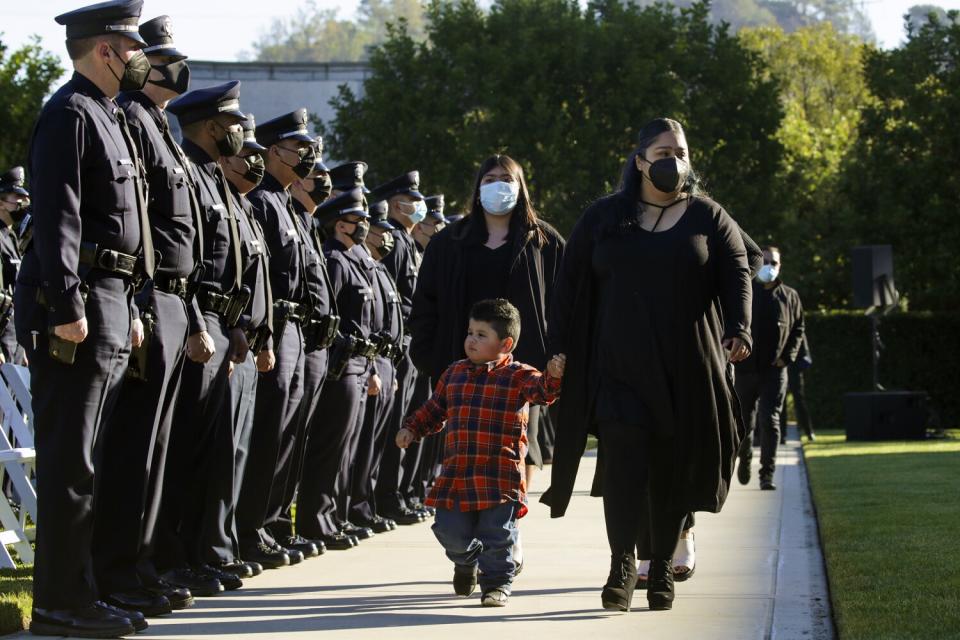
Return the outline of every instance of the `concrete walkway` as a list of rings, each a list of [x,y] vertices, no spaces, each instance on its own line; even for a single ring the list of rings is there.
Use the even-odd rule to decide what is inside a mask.
[[[200,599],[194,608],[150,621],[151,629],[140,637],[200,638],[219,637],[418,639],[441,638],[459,640],[500,638],[597,640],[611,638],[740,640],[761,639],[829,639],[833,637],[822,559],[795,430],[791,429],[792,440],[780,450],[776,492],[760,492],[755,481],[750,487],[735,486],[722,514],[698,514],[696,532],[698,558],[695,578],[679,585],[673,611],[648,612],[644,592],[636,592],[631,613],[613,613],[602,610],[599,596],[609,565],[601,501],[587,496],[596,458],[584,458],[575,496],[565,518],[551,521],[545,507],[535,502],[522,524],[526,566],[505,609],[481,608],[478,595],[462,600],[451,593],[452,570],[426,523],[379,535],[351,551],[332,552],[294,567],[266,572],[240,590],[216,598]],[[542,489],[548,480],[545,473],[534,481]]]

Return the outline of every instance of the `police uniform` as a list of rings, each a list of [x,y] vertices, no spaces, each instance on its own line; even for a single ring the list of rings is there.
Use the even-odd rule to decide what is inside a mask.
[[[95,515],[97,533],[94,543],[94,564],[98,586],[110,603],[154,616],[191,605],[192,595],[181,590],[160,588],[152,557],[170,431],[185,355],[187,335],[206,330],[195,300],[188,293],[188,283],[201,258],[197,233],[198,215],[185,157],[170,134],[165,112],[141,91],[121,94],[120,103],[144,166],[149,196],[147,205],[154,245],[160,257],[153,280],[136,296],[140,316],[145,328],[144,343],[134,351],[110,424],[102,439],[102,470]],[[169,37],[170,19],[163,15],[140,26],[140,35],[152,46]],[[151,53],[185,59],[176,49],[171,47]],[[115,505],[129,505],[120,510]]]
[[[118,105],[93,82],[77,72],[45,103],[33,131],[30,153],[34,219],[33,241],[23,260],[15,291],[16,333],[29,358],[35,427],[38,510],[32,631],[57,635],[102,633],[104,638],[133,632],[133,619],[145,629],[141,616],[119,617],[94,604],[99,597],[92,577],[93,495],[98,462],[93,450],[112,413],[130,349],[134,279],[153,275],[154,257],[143,197],[139,158]],[[56,17],[58,23],[66,25],[68,39],[115,33],[143,43],[136,29],[142,3],[138,0],[97,4]],[[55,338],[52,328],[85,319],[87,336],[79,345]]]
[[[315,544],[319,553],[326,549],[321,540],[309,541],[294,534],[292,508],[300,481],[306,442],[310,435],[312,426],[318,422],[316,409],[328,364],[328,347],[339,325],[336,303],[332,298],[330,281],[322,245],[313,221],[313,211],[309,211],[298,201],[294,201],[295,219],[304,249],[306,282],[309,297],[310,317],[304,320],[305,350],[304,394],[297,419],[296,437],[292,449],[280,456],[278,463],[280,477],[287,476],[283,491],[272,492],[266,521],[266,525],[272,536],[286,546],[299,549],[306,544]],[[326,167],[319,161],[315,166],[315,171],[326,171]]]
[[[276,366],[269,372],[260,375],[251,442],[252,455],[248,459],[237,509],[237,524],[243,558],[267,564],[280,553],[285,552],[293,563],[318,553],[308,545],[299,549],[284,547],[265,530],[272,492],[283,493],[296,438],[298,409],[303,398],[305,372],[303,320],[309,313],[309,298],[304,270],[306,261],[304,244],[296,222],[290,191],[267,170],[260,185],[248,195],[256,218],[263,229],[270,256],[270,277],[274,300],[274,347]],[[257,140],[268,147],[285,140],[313,143],[313,139],[307,133],[307,114],[304,108],[257,125]]]
[[[229,378],[232,431],[219,429],[215,453],[216,459],[212,489],[220,506],[210,510],[211,517],[204,529],[206,539],[205,546],[213,556],[216,565],[241,577],[248,577],[262,573],[262,565],[242,558],[236,522],[236,512],[246,463],[249,457],[258,379],[256,356],[262,351],[272,351],[272,293],[269,280],[269,258],[263,233],[253,214],[253,209],[246,195],[240,193],[230,170],[225,170],[233,197],[239,205],[238,227],[242,259],[242,286],[252,292],[248,305],[242,312],[237,326],[244,331],[250,351],[241,362],[235,362],[233,372]],[[256,141],[254,116],[250,114],[242,125],[244,132],[243,147],[259,154],[267,150]],[[249,183],[259,182],[259,178],[247,172],[241,177]]]
[[[306,538],[323,540],[329,548],[346,548],[343,537],[355,543],[354,532],[367,537],[374,534],[369,529],[352,527],[343,531],[341,525],[346,523],[345,497],[349,489],[349,477],[344,468],[352,459],[349,447],[363,412],[375,349],[370,339],[374,300],[372,288],[365,275],[363,258],[368,255],[362,244],[348,248],[331,235],[324,245],[333,296],[340,316],[340,335],[330,350],[328,376],[323,386],[316,412],[321,417],[307,442],[297,509],[297,531]],[[320,205],[315,214],[323,225],[330,226],[344,216],[368,218],[361,188],[354,188]]]
[[[422,444],[418,442],[404,450],[397,447],[386,447],[381,462],[376,491],[376,503],[382,515],[403,524],[413,524],[424,520],[426,514],[411,509],[407,502],[412,496],[414,483],[420,464]],[[394,249],[382,262],[394,280],[400,296],[401,308],[404,321],[409,319],[420,261],[420,254],[410,233],[398,226],[392,233],[394,240]],[[398,388],[392,414],[388,423],[387,442],[396,436],[412,402],[418,373],[408,355],[409,339],[408,334],[403,341],[404,353],[396,368]],[[395,195],[407,194],[419,199],[424,199],[419,192],[419,174],[414,170],[376,188],[371,195],[371,201],[384,201]]]
[[[203,528],[210,516],[225,521],[226,515],[213,490],[218,428],[232,430],[228,388],[230,332],[251,292],[243,289],[241,248],[239,234],[240,205],[233,198],[222,170],[216,159],[192,140],[185,138],[181,147],[189,160],[200,216],[203,241],[202,273],[196,295],[206,329],[215,346],[215,354],[204,364],[188,360],[185,364],[171,432],[158,528],[156,562],[158,567],[165,570],[164,579],[173,584],[190,588],[194,595],[214,595],[221,590],[242,586],[236,578],[208,565],[212,558],[203,536]],[[232,82],[188,92],[169,104],[167,110],[178,118],[181,128],[193,123],[225,116],[236,122],[244,122],[245,116],[239,109],[240,82]],[[207,510],[218,510],[212,516]]]
[[[24,349],[17,344],[13,311],[13,292],[21,261],[21,252],[19,247],[18,228],[26,213],[25,201],[29,199],[29,193],[24,187],[24,168],[17,165],[0,176],[0,195],[11,194],[23,199],[17,210],[10,214],[12,225],[8,226],[0,221],[0,346],[5,362],[24,364]]]
[[[381,392],[376,396],[368,397],[361,428],[358,432],[358,444],[351,472],[348,515],[350,523],[371,528],[376,534],[396,529],[396,522],[377,514],[374,491],[378,479],[380,463],[386,447],[397,447],[393,441],[386,441],[386,426],[392,412],[394,400],[395,363],[402,353],[403,323],[399,294],[391,276],[384,266],[368,255],[363,261],[368,277],[376,293],[372,330],[377,342],[376,370],[381,380]],[[384,201],[370,207],[371,224],[386,232],[392,231],[395,227],[387,221],[387,207]],[[389,252],[381,248],[381,257]]]

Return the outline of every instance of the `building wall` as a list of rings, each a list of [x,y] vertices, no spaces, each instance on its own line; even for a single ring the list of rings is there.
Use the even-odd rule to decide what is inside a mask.
[[[276,63],[254,62],[221,62],[190,60],[191,78],[191,89],[202,88],[235,80],[241,81],[240,94],[241,111],[255,114],[257,122],[263,122],[302,107],[325,121],[332,120],[334,113],[328,102],[338,94],[340,84],[345,84],[351,88],[355,95],[363,95],[363,81],[369,76],[369,69],[365,63]],[[176,129],[175,118],[171,118],[172,129]],[[179,130],[175,134],[179,139]]]

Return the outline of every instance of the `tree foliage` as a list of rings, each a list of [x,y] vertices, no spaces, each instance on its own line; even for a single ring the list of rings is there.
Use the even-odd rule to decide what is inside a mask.
[[[58,56],[42,49],[39,44],[39,38],[35,37],[32,42],[10,52],[7,46],[0,41],[0,135],[0,173],[13,165],[27,165],[27,155],[34,122],[46,97],[50,92],[53,84],[64,72]]]
[[[704,3],[679,11],[663,5],[642,8],[612,0],[594,0],[584,10],[576,0],[499,0],[485,13],[474,0],[434,1],[428,8],[427,42],[417,43],[402,27],[391,30],[391,37],[370,55],[371,73],[361,98],[344,86],[333,103],[337,117],[325,125],[326,141],[333,157],[367,159],[371,165],[370,181],[384,180],[416,167],[421,170],[427,191],[442,191],[462,208],[480,161],[493,152],[506,152],[523,162],[537,202],[547,217],[567,231],[587,203],[615,187],[622,164],[635,144],[638,128],[657,115],[674,117],[685,123],[694,164],[706,177],[715,197],[746,223],[761,215],[761,205],[772,190],[782,147],[774,138],[781,115],[776,83],[753,72],[758,58],[724,27],[710,24]]]
[[[410,36],[415,39],[422,39],[424,32],[424,16],[423,7],[420,0],[360,0],[357,20],[340,20],[336,10],[318,8],[314,0],[310,0],[290,18],[274,20],[253,47],[255,60],[275,62],[307,62],[358,61],[366,59],[370,48],[383,42],[388,34],[388,25],[404,23]]]
[[[863,108],[858,143],[844,166],[841,189],[848,208],[835,232],[849,244],[890,244],[894,247],[898,288],[908,297],[912,309],[960,309],[960,270],[956,265],[955,248],[960,245],[960,225],[956,224],[960,197],[960,141],[955,124],[960,121],[960,13],[951,10],[942,21],[934,14],[926,24],[910,32],[901,49],[868,51],[865,62],[865,77],[869,91],[876,97]]]

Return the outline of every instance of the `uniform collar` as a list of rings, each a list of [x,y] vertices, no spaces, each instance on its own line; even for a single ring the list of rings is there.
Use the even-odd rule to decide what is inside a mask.
[[[258,188],[268,190],[272,192],[278,192],[287,193],[287,191],[269,171],[265,171],[263,178]]]
[[[113,99],[105,95],[99,87],[85,76],[78,71],[74,71],[71,81],[77,91],[86,95],[100,104],[108,114],[115,118],[115,112],[119,107]]]
[[[157,105],[142,91],[134,91],[121,94],[121,100],[127,100],[138,103],[154,120],[159,128],[162,129],[166,120],[165,115],[158,105]]]
[[[181,147],[188,157],[196,164],[204,167],[209,170],[210,170],[209,166],[217,164],[201,147],[190,140],[185,138],[182,143]]]

